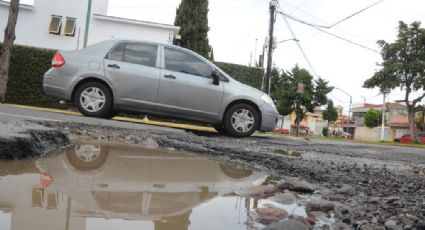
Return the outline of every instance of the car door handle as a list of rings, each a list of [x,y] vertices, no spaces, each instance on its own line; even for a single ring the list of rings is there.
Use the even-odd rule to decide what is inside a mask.
[[[176,79],[176,77],[175,76],[171,74],[168,74],[163,76],[166,78],[171,79]]]
[[[120,69],[120,66],[116,64],[108,64],[108,67],[116,69]]]

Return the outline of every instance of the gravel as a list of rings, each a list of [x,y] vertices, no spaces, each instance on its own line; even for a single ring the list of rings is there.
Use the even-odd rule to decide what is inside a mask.
[[[305,192],[320,196],[321,203],[310,204],[310,211],[320,211],[334,214],[336,229],[354,228],[361,229],[424,229],[425,223],[425,183],[423,174],[425,166],[425,153],[415,150],[404,148],[348,143],[340,143],[290,138],[273,138],[262,136],[238,139],[203,133],[183,132],[168,132],[160,129],[144,130],[115,128],[108,126],[101,126],[73,123],[40,122],[40,124],[63,132],[73,141],[93,143],[113,142],[125,145],[147,145],[153,148],[159,147],[187,151],[203,155],[214,159],[233,163],[249,169],[260,170],[274,176],[282,178],[280,189],[289,190],[296,192]],[[282,229],[277,227],[288,224],[301,227],[296,220],[285,220],[275,225],[269,225],[266,229]],[[62,139],[61,134],[57,133],[58,138],[53,134],[49,138],[53,144]],[[286,152],[295,152],[300,154],[282,154]],[[47,149],[54,147],[48,143]],[[303,188],[298,191],[293,188]],[[296,187],[295,182],[299,183]]]

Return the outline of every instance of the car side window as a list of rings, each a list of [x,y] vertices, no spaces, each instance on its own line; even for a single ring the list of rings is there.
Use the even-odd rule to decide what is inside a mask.
[[[110,52],[109,57],[110,60],[122,61],[134,64],[138,64],[151,67],[155,67],[156,65],[158,46],[156,45],[136,43],[122,43],[118,45]]]
[[[197,57],[193,55],[186,52],[175,49],[164,47],[165,65],[165,69],[173,71],[185,73],[205,77],[211,77],[212,67]]]

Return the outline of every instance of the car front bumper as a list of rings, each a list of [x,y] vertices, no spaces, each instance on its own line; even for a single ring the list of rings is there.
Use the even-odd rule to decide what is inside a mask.
[[[263,103],[261,106],[262,118],[261,124],[259,130],[262,131],[273,131],[275,128],[277,124],[279,116],[279,114],[275,107],[267,103]]]

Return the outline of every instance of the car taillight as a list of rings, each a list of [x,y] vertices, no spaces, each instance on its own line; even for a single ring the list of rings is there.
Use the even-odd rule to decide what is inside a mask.
[[[60,53],[56,53],[53,58],[52,61],[52,65],[50,65],[54,68],[58,68],[62,67],[65,63],[65,59],[63,57]]]

